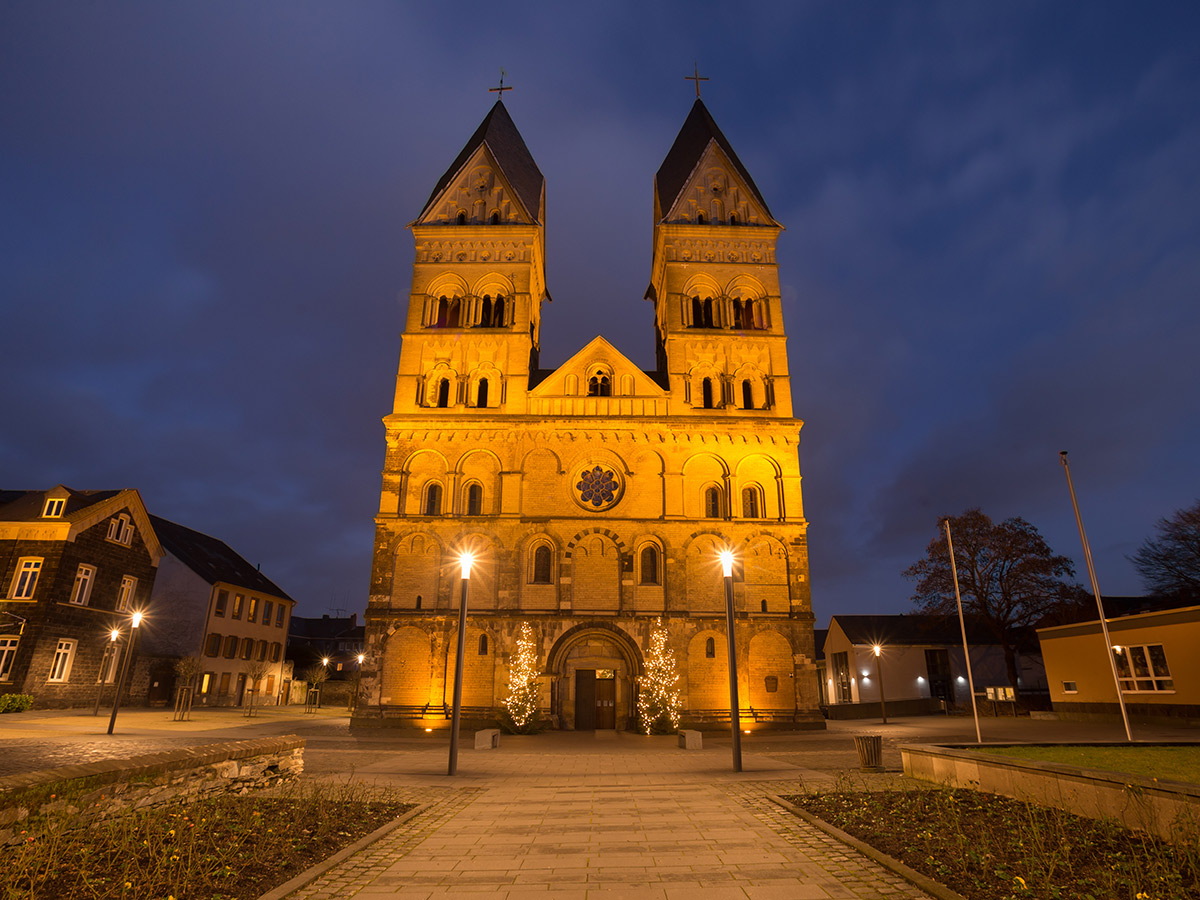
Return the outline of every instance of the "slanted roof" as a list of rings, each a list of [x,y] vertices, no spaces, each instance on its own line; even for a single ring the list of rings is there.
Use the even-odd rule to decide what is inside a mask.
[[[664,217],[670,212],[711,142],[715,140],[757,201],[770,216],[769,208],[750,175],[700,99],[698,97],[656,175],[656,187],[659,204],[658,216]]]
[[[492,108],[450,166],[442,175],[422,209],[421,216],[425,214],[481,145],[485,144],[530,217],[534,222],[538,221],[544,178],[503,103],[498,99]]]
[[[312,617],[294,616],[290,619],[288,637],[303,640],[335,640],[339,638],[359,637],[363,635],[365,626],[357,623],[357,614],[355,613],[347,617],[330,616]]]
[[[98,490],[86,491],[74,490],[60,485],[50,491],[32,490],[0,490],[0,521],[13,522],[40,520],[45,506],[45,500],[48,496],[65,497],[66,501],[62,518],[69,521],[73,514],[116,496],[121,490]]]
[[[150,519],[163,547],[210,584],[223,582],[288,600],[292,599],[274,583],[222,541],[151,514]]]
[[[836,615],[831,618],[837,622],[852,645],[870,645],[876,643],[884,645],[962,645],[962,636],[958,616],[944,615],[913,614],[909,615]],[[971,644],[995,644],[995,638],[977,621],[968,616],[966,620],[968,639]]]

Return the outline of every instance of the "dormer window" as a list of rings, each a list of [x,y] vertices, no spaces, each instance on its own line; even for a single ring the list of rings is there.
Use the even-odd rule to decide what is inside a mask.
[[[61,518],[64,512],[65,506],[65,498],[52,498],[46,500],[42,515],[45,518]]]
[[[127,546],[131,544],[134,530],[129,515],[122,513],[109,521],[109,526],[107,535],[107,539],[123,544]]]

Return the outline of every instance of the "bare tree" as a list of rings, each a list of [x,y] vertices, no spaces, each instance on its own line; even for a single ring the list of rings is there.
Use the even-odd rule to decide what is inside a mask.
[[[1003,650],[1011,686],[1018,691],[1016,654],[1019,632],[1032,626],[1071,595],[1073,588],[1062,580],[1075,574],[1069,558],[1054,555],[1035,527],[1017,516],[996,524],[978,509],[970,509],[958,516],[950,517],[959,583],[965,613],[970,614],[992,634]],[[956,614],[955,592],[942,518],[938,519],[938,534],[927,547],[926,556],[903,571],[906,578],[918,579],[913,601],[925,613]]]
[[[1147,539],[1130,559],[1142,578],[1144,586],[1153,593],[1190,599],[1200,598],[1200,499],[1191,507],[1177,511],[1169,518],[1160,519],[1156,525],[1156,537]]]

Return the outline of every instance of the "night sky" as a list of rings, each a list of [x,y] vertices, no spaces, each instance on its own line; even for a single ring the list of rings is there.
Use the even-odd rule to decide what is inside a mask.
[[[152,512],[225,540],[300,602],[299,614],[364,609],[384,444],[380,418],[389,411],[413,255],[408,223],[496,98],[486,90],[507,70],[505,103],[548,181],[548,282],[555,301],[544,309],[542,366],[556,366],[599,333],[645,369],[654,367],[652,306],[641,299],[650,275],[652,178],[693,103],[692,62],[701,68],[704,100],[784,226],[779,257],[809,529],[813,599],[819,625],[833,613],[908,612],[913,585],[899,575],[937,534],[937,517],[977,505],[994,518],[1024,516],[1087,578],[1058,451],[1066,448],[1104,594],[1141,592],[1128,557],[1162,518],[1200,498],[1200,3],[615,3],[591,4],[210,2],[46,2],[0,5],[0,489],[137,488]]]

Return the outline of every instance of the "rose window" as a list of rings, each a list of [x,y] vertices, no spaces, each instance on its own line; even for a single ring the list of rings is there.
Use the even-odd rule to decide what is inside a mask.
[[[594,511],[604,510],[612,507],[618,502],[621,492],[621,483],[619,477],[614,470],[597,465],[582,471],[575,487],[575,500],[585,508]]]

